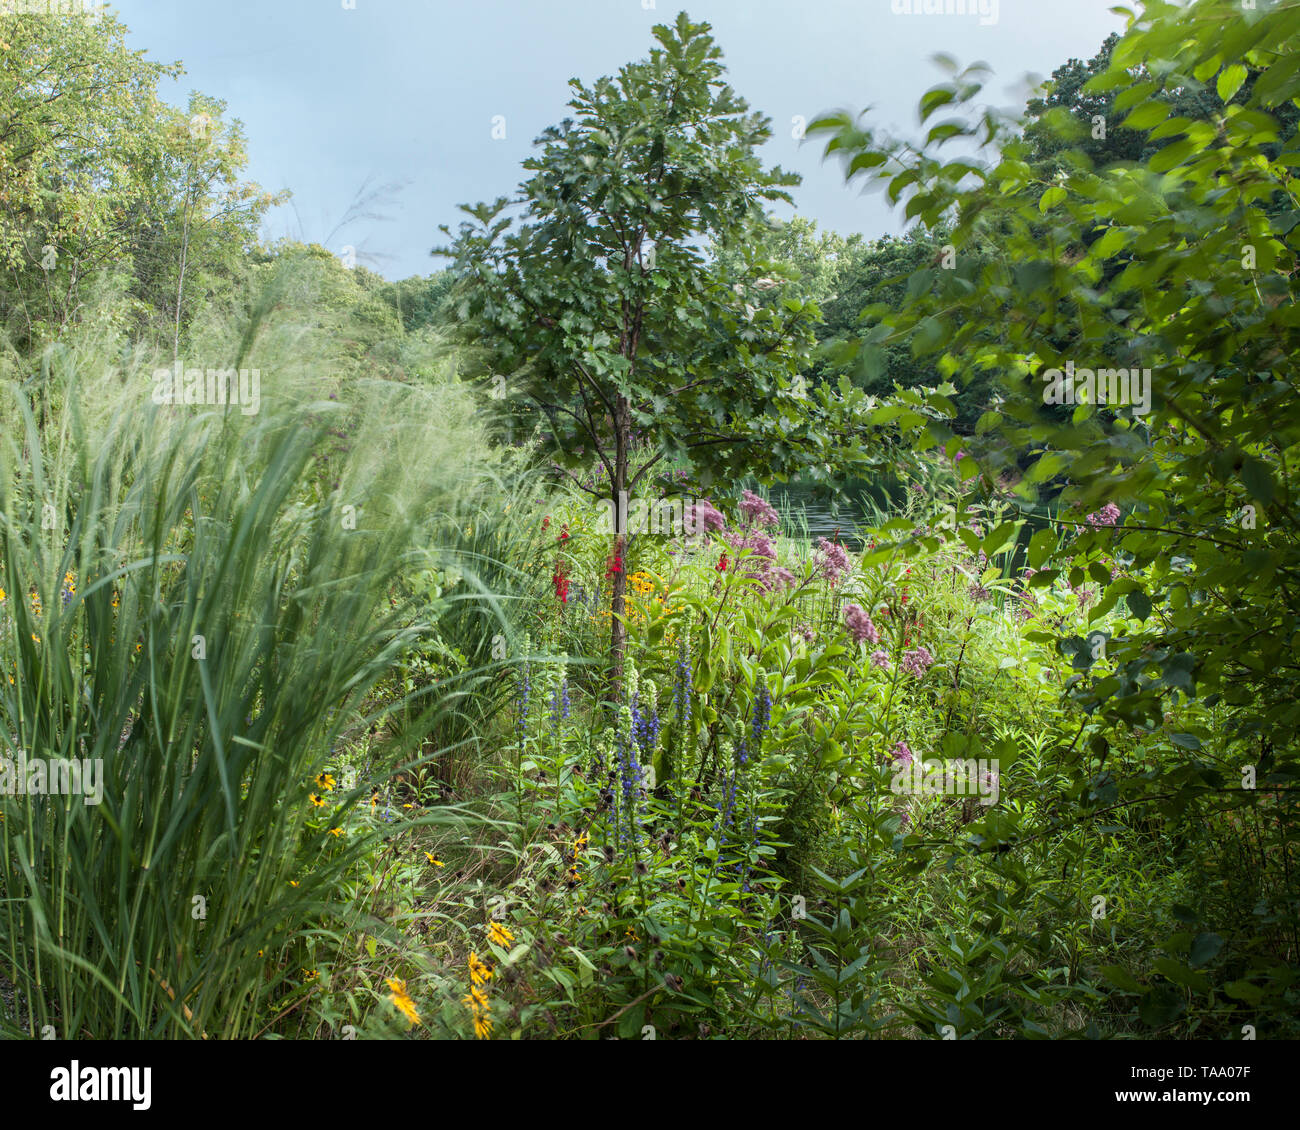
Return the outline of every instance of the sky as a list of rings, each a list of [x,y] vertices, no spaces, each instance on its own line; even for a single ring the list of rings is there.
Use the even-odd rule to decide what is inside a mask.
[[[1070,58],[1089,59],[1110,31],[1123,31],[1123,18],[1108,11],[1116,0],[948,0],[966,15],[905,10],[944,6],[933,0],[423,0],[115,0],[113,6],[130,30],[129,44],[157,61],[184,63],[186,74],[160,88],[166,101],[183,106],[193,89],[221,99],[246,128],[250,158],[246,176],[272,191],[289,189],[294,198],[268,216],[264,235],[318,242],[393,279],[430,274],[447,264],[429,253],[444,241],[438,226],[459,224],[459,206],[511,195],[525,176],[521,165],[541,131],[566,117],[570,77],[590,82],[650,53],[653,25],[672,22],[683,5],[693,22],[708,21],[736,92],[773,120],[774,136],[763,149],[764,161],[802,174],[804,183],[793,191],[797,211],[826,229],[873,238],[901,230],[900,219],[879,196],[845,185],[840,164],[822,159],[823,141],[796,139],[796,115],[809,120],[830,109],[872,110],[870,121],[897,136],[918,136],[916,107],[921,95],[945,76],[932,60],[937,51],[994,68],[984,98],[1007,109],[1023,107],[1028,89]],[[370,203],[349,218],[350,207],[369,192]]]

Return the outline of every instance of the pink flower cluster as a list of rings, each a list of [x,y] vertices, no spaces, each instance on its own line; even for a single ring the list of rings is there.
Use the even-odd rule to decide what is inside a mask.
[[[925,646],[919,646],[912,650],[904,652],[900,663],[903,670],[918,678],[923,677],[929,668],[934,662],[934,658]]]
[[[1021,581],[1022,587],[1018,595],[1019,605],[1015,611],[1015,618],[1022,623],[1033,617],[1033,611],[1039,604],[1038,598],[1028,586],[1029,579],[1040,570],[1030,567],[1023,570]]]
[[[761,530],[753,529],[745,532],[727,531],[723,537],[738,555],[746,549],[751,553],[745,560],[748,577],[759,581],[767,591],[777,586],[788,587],[795,583],[794,575],[787,569],[776,566],[776,547],[771,538]]]
[[[1095,529],[1115,526],[1121,515],[1119,508],[1112,502],[1108,502],[1097,512],[1087,515],[1087,521],[1090,526]]]
[[[742,515],[747,520],[746,525],[752,526],[756,525],[774,527],[779,525],[779,516],[776,510],[766,501],[749,490],[744,490],[739,508]]]
[[[891,748],[891,753],[895,762],[902,766],[907,766],[913,763],[914,757],[913,753],[905,742],[900,740]]]
[[[705,531],[722,531],[726,525],[725,517],[706,499],[688,506],[686,513],[686,522],[687,528]]]
[[[1015,612],[1015,618],[1022,623],[1031,619],[1038,604],[1038,599],[1031,590],[1026,589],[1017,595],[1020,603]]]
[[[777,567],[772,569],[764,586],[769,588],[778,585],[783,588],[789,588],[794,586],[796,579],[793,573],[789,570],[783,567]],[[768,580],[772,584],[767,584]]]
[[[873,644],[879,643],[880,636],[868,613],[856,603],[849,603],[844,606],[844,617],[846,629],[856,642],[868,641]]]
[[[890,670],[891,664],[888,654],[883,650],[878,649],[871,654],[870,659],[870,664],[874,668],[886,671]]]
[[[844,547],[823,537],[819,541],[817,549],[814,555],[819,570],[833,587],[839,579],[849,568],[848,556]]]
[[[775,560],[776,551],[774,542],[766,533],[757,530],[742,532],[728,531],[723,535],[725,540],[733,549],[739,551],[747,548],[759,556]]]

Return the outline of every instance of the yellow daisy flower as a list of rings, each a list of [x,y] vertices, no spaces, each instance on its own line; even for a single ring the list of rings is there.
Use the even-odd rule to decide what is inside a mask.
[[[421,1021],[417,1010],[412,999],[408,994],[405,980],[386,979],[386,984],[392,992],[389,999],[395,1006],[412,1024],[419,1025]]]
[[[472,984],[477,985],[487,983],[492,977],[494,972],[472,951],[468,962]]]

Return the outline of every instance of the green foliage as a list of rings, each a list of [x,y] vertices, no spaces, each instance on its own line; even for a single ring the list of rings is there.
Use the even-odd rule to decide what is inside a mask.
[[[590,86],[573,81],[572,117],[541,136],[518,199],[468,209],[443,273],[393,283],[314,244],[258,245],[256,224],[273,199],[241,180],[245,139],[221,102],[196,93],[183,113],[156,101],[163,68],[126,51],[119,22],[0,16],[0,258],[5,339],[0,371],[0,984],[4,1032],[82,1037],[778,1038],[947,1039],[1295,1036],[1297,1008],[1296,775],[1300,429],[1293,361],[1299,7],[1200,0],[1184,9],[1153,2],[1089,61],[1068,61],[1018,118],[976,111],[988,70],[939,59],[949,77],[921,98],[922,140],[903,145],[843,113],[811,130],[915,224],[902,239],[846,239],[764,214],[798,180],[759,161],[770,124],[732,91],[707,23],[658,26],[651,55]],[[858,552],[806,535],[745,487],[793,476],[815,488],[866,477],[873,511]],[[261,407],[156,403],[149,389],[170,362],[257,371]],[[608,524],[607,504],[628,491],[635,506],[710,493],[709,523],[646,531]],[[17,757],[100,767],[101,800],[12,790]],[[1073,400],[1043,374],[1111,366],[1154,378],[1120,398]]]
[[[5,440],[0,455],[0,694],[6,776],[26,759],[97,766],[99,801],[5,791],[0,796],[0,972],[23,1006],[4,1023],[33,1035],[48,1026],[69,1037],[252,1036],[275,1027],[282,1009],[310,1031],[311,1010],[297,1012],[298,997],[320,993],[356,926],[393,938],[393,928],[371,920],[372,899],[395,880],[380,869],[384,827],[360,806],[375,784],[367,778],[336,789],[321,782],[342,772],[335,750],[357,725],[375,726],[393,713],[374,697],[388,672],[435,637],[424,595],[403,582],[417,570],[446,568],[435,533],[463,521],[455,507],[471,496],[482,454],[463,447],[473,423],[438,442],[426,420],[455,420],[456,385],[437,393],[375,380],[344,393],[355,403],[322,401],[271,360],[275,319],[243,328],[249,352],[229,359],[237,367],[256,360],[282,376],[251,416],[234,407],[156,406],[144,357],[123,373],[105,366],[98,341],[79,332],[48,352],[49,384],[63,405],[58,424],[40,431],[28,389],[6,383]],[[376,779],[383,782],[450,710],[476,674],[462,664],[443,687],[419,687],[402,725],[394,725]],[[346,421],[357,450],[336,452],[324,482],[320,462],[328,433]]]
[[[187,296],[227,294],[245,269],[241,258],[253,245],[265,209],[280,200],[239,179],[247,159],[240,123],[222,121],[223,103],[195,94],[186,113],[164,106],[156,95],[159,81],[180,74],[180,66],[151,63],[125,45],[126,28],[111,12],[0,14],[0,104],[5,108],[0,130],[0,168],[5,186],[0,209],[0,264],[6,268],[0,294],[0,328],[25,351],[59,335],[82,308],[90,284],[110,274],[132,277],[137,316],[178,336]]]
[[[1300,560],[1292,482],[1300,463],[1292,340],[1295,117],[1277,110],[1299,92],[1290,63],[1300,29],[1300,11],[1290,4],[1260,11],[1204,0],[1183,11],[1152,5],[1113,48],[1080,94],[1121,90],[1115,108],[1146,107],[1163,91],[1182,111],[1126,119],[1161,144],[1136,162],[1094,170],[1091,160],[1064,161],[1052,179],[1029,162],[1043,152],[1014,136],[1014,125],[985,110],[977,129],[998,151],[990,161],[942,161],[935,153],[946,137],[913,152],[875,141],[844,115],[817,122],[857,175],[880,181],[928,225],[955,215],[952,238],[960,260],[972,243],[997,249],[968,287],[956,273],[933,289],[923,286],[867,340],[904,340],[948,374],[994,373],[1003,402],[970,445],[973,488],[1029,505],[1043,487],[1061,488],[1062,526],[1082,531],[1034,581],[1097,579],[1101,598],[1089,614],[1090,630],[1124,600],[1134,615],[1094,651],[1079,636],[1060,640],[1077,673],[1067,681],[1073,700],[1096,719],[1094,741],[1160,729],[1192,700],[1196,722],[1168,736],[1147,773],[1115,774],[1105,800],[1156,806],[1171,823],[1244,806],[1264,813],[1280,846],[1293,834],[1298,714],[1292,687],[1300,609],[1293,598]],[[1091,369],[1108,365],[1152,373],[1147,404],[1139,391],[1118,404],[1079,403],[1064,422],[1045,410],[1044,371],[1068,364]],[[903,431],[951,444],[945,424],[898,418]],[[980,84],[970,72],[942,88],[955,106],[971,101]],[[1143,1019],[1169,1024],[1173,989],[1162,989]],[[1119,525],[1083,515],[1105,503],[1129,512]],[[1267,962],[1256,970],[1281,989],[1291,978]],[[1016,468],[1025,451],[1036,457],[1023,479]],[[1182,987],[1204,987],[1200,979],[1183,976]]]
[[[804,414],[802,397],[790,392],[810,346],[816,304],[785,295],[777,306],[748,305],[747,292],[771,287],[745,238],[760,217],[759,201],[789,199],[784,189],[798,181],[780,170],[764,171],[754,150],[770,136],[769,125],[724,83],[721,55],[704,24],[693,24],[682,12],[674,25],[654,28],[658,49],[589,88],[574,79],[573,118],[541,135],[541,154],[524,163],[536,175],[521,188],[525,217],[513,233],[507,200],[465,209],[476,223],[463,223],[450,254],[464,294],[458,310],[497,381],[509,374],[508,395],[540,412],[542,430],[556,468],[597,498],[636,494],[659,462],[691,468],[693,480],[706,487],[752,474],[784,473],[802,459],[796,419]],[[611,653],[615,688],[623,650],[623,588],[617,582],[612,597]],[[605,488],[587,487],[572,472],[596,459],[605,472]],[[699,247],[703,241],[742,253],[743,262],[705,258]],[[639,469],[631,469],[632,432],[654,453]]]
[[[504,201],[465,210],[478,222],[464,225],[450,253],[468,291],[461,310],[487,348],[490,370],[511,375],[512,392],[532,400],[542,412],[559,461],[569,467],[584,465],[580,452],[600,460],[614,490],[635,489],[650,466],[628,479],[628,438],[633,426],[665,460],[687,461],[705,485],[747,469],[753,438],[747,425],[788,384],[815,311],[792,298],[782,311],[758,310],[750,319],[733,287],[746,280],[714,272],[694,244],[706,236],[727,247],[748,229],[756,199],[783,199],[793,177],[762,170],[752,150],[769,136],[768,124],[721,82],[723,70],[706,25],[693,25],[682,15],[674,28],[656,27],[659,50],[589,88],[573,82],[575,118],[539,138],[542,153],[524,164],[537,175],[522,187],[526,222],[512,235]]]

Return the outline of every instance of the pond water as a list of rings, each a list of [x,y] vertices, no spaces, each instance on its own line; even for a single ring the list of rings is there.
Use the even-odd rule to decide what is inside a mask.
[[[859,551],[865,547],[864,531],[881,519],[872,504],[873,499],[881,510],[886,510],[886,488],[879,484],[854,480],[845,489],[829,496],[815,493],[812,487],[793,482],[785,485],[774,485],[769,493],[770,502],[783,514],[782,530],[788,536],[801,537],[805,520],[808,534],[814,543],[821,537],[837,539],[848,548]],[[1025,519],[1006,567],[1017,572],[1027,564],[1027,545],[1035,532],[1051,527],[1052,515],[1048,507],[1040,505],[1023,509],[1018,516]],[[901,490],[895,485],[897,503]]]
[[[830,496],[815,494],[811,487],[803,486],[796,481],[789,484],[774,486],[769,493],[770,501],[784,515],[788,513],[791,519],[782,525],[787,535],[800,536],[805,522],[809,536],[815,541],[822,537],[837,539],[849,548],[860,549],[865,544],[861,532],[871,521],[870,512],[864,504],[864,498],[874,493],[869,483],[853,481],[845,489]]]

